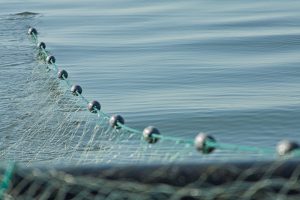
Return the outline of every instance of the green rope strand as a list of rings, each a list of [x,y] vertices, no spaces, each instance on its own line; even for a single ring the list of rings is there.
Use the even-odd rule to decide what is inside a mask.
[[[230,150],[238,151],[249,152],[256,152],[266,154],[274,154],[274,151],[272,149],[268,148],[261,148],[249,146],[239,145],[224,143],[210,141],[206,141],[205,144],[208,147],[219,149]]]
[[[15,164],[14,162],[10,162],[7,167],[3,176],[3,177],[0,187],[0,199],[3,199],[3,197],[10,184],[13,174],[15,168]]]

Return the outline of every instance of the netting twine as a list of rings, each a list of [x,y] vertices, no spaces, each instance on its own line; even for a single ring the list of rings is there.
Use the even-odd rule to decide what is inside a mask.
[[[203,148],[199,149],[204,153],[210,153],[209,149],[221,149],[237,151],[242,152],[255,152],[273,156],[276,152],[273,148],[266,147],[262,148],[263,147],[258,147],[225,143],[218,142],[208,137],[205,137],[202,144]],[[191,145],[195,145],[196,140],[190,139],[186,139],[170,136],[165,136],[167,135],[152,133],[150,137],[157,140],[166,140],[173,141],[180,144],[180,143],[185,144]],[[294,142],[289,143],[291,147],[284,147],[288,149],[284,154],[286,158],[292,158],[300,156],[300,152],[299,145]],[[129,132],[143,136],[143,131],[138,130],[127,126],[117,121],[118,128],[120,128]],[[55,58],[53,56],[54,60],[51,59],[46,62],[47,68],[55,74],[56,74],[60,71],[55,62]],[[101,110],[93,107],[93,112],[97,113],[98,119],[104,119],[108,120],[112,117],[107,114]],[[38,33],[35,28],[30,28],[28,32],[31,36],[35,44],[38,46],[39,42],[38,37],[37,38]],[[45,57],[46,58],[52,56],[45,50],[46,46],[44,45],[39,45],[39,48],[38,48]],[[74,86],[70,80],[63,74],[61,79],[70,89],[73,85]],[[78,97],[85,103],[89,104],[91,102],[80,93],[76,91]],[[277,148],[277,153],[280,154],[278,151],[278,146]],[[297,145],[291,145],[293,143]]]

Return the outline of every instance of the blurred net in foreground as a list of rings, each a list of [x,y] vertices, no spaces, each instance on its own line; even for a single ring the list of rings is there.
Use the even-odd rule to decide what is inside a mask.
[[[3,197],[6,199],[189,199],[222,200],[243,199],[241,200],[272,199],[284,200],[289,199],[294,200],[299,199],[300,193],[300,169],[299,162],[291,162],[257,163],[207,164],[199,165],[191,164],[187,165],[167,166],[145,166],[115,167],[112,166],[92,168],[60,169],[24,169],[16,167],[12,174],[12,178],[8,188]],[[6,174],[4,168],[2,174]],[[2,181],[6,178],[2,176]]]

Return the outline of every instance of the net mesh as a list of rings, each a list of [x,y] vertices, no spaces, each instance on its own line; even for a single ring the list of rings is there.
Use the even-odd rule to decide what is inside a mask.
[[[119,123],[119,128],[112,127],[109,122],[110,116],[101,110],[92,113],[88,111],[87,105],[90,101],[80,94],[73,95],[70,89],[73,84],[70,78],[58,79],[58,66],[53,62],[47,64],[46,59],[51,53],[44,49],[35,48],[34,53],[37,61],[23,78],[22,91],[18,94],[22,100],[20,104],[12,104],[10,110],[18,110],[18,107],[26,107],[26,112],[18,113],[17,120],[18,124],[13,131],[13,135],[2,138],[0,155],[2,160],[7,161],[2,165],[0,196],[5,199],[153,199],[299,199],[299,169],[297,162],[285,164],[285,158],[299,158],[299,150],[294,151],[282,160],[264,165],[252,165],[242,166],[234,164],[230,165],[197,165],[193,167],[193,163],[220,161],[220,157],[230,154],[232,161],[237,154],[240,161],[243,156],[248,160],[251,156],[255,161],[277,158],[275,148],[270,147],[262,148],[217,142],[213,140],[206,140],[203,152],[210,148],[216,148],[215,153],[203,155],[195,149],[194,138],[185,138],[173,137],[167,134],[153,134],[150,138],[160,140],[154,144],[148,144],[143,136],[143,132]],[[162,165],[144,167],[116,168],[117,164],[164,164]],[[67,170],[54,167],[65,165],[80,166],[77,170]],[[81,166],[90,165],[109,165],[108,168],[89,169]],[[34,45],[38,44],[37,34],[34,33],[28,36]],[[181,166],[176,163],[192,162],[191,165]],[[36,167],[37,165],[53,167],[52,169]]]
[[[49,170],[42,169],[26,170],[17,167],[14,172],[10,184],[4,195],[5,199],[219,199],[299,199],[300,189],[299,190],[300,167],[295,163],[290,163],[287,165],[281,162],[246,166],[233,165],[221,165],[193,166],[195,165],[177,167],[171,166],[166,167],[130,168],[125,169],[123,168],[116,169],[112,167],[108,168],[84,169],[85,173],[82,174],[75,171]],[[10,167],[8,166],[2,179],[3,181],[10,172]]]
[[[20,118],[27,118],[19,127],[16,137],[4,143],[10,144],[1,151],[1,156],[5,159],[14,160],[29,165],[35,163],[49,162],[53,163],[78,165],[87,164],[132,163],[153,163],[157,162],[168,163],[187,161],[217,160],[222,155],[226,155],[226,153],[234,152],[238,155],[247,155],[247,160],[251,156],[255,156],[255,160],[264,159],[268,157],[274,158],[276,154],[275,148],[262,148],[223,143],[210,140],[205,141],[205,148],[200,151],[196,151],[194,138],[184,138],[174,137],[163,134],[152,134],[150,138],[160,141],[154,144],[148,144],[143,135],[143,131],[132,128],[122,124],[118,123],[119,128],[113,127],[109,124],[110,116],[101,110],[94,109],[93,113],[88,111],[87,106],[90,101],[77,92],[75,96],[69,89],[74,85],[68,78],[57,79],[59,70],[55,62],[46,63],[46,59],[51,53],[43,49],[36,48],[37,59],[39,63],[33,68],[32,73],[29,77],[26,86],[26,92],[30,94],[24,102],[24,106],[30,106],[25,114]],[[210,148],[223,150],[218,153],[201,156],[201,151],[204,153]],[[36,46],[38,43],[38,39],[36,33],[28,36]],[[295,151],[291,156],[297,156],[300,151]]]
[[[160,154],[164,152],[163,146],[168,144],[168,140],[163,144],[156,144],[161,148],[154,148],[146,143],[141,135],[124,129],[114,129],[108,124],[109,118],[105,115],[101,113],[93,114],[87,111],[87,103],[79,97],[73,96],[67,83],[59,81],[56,76],[57,71],[52,72],[45,68],[45,64],[42,63],[34,68],[27,87],[27,92],[32,91],[32,95],[28,98],[31,103],[25,102],[31,105],[24,117],[27,117],[26,121],[30,121],[33,123],[23,123],[15,138],[4,143],[10,144],[1,152],[1,156],[5,159],[10,159],[27,164],[46,162],[81,164],[109,163],[114,162],[123,163],[122,158],[126,163],[130,158],[131,162],[146,161],[143,157],[150,157],[153,162],[156,159],[160,161],[172,161],[172,159],[180,160],[180,156],[188,157],[198,153],[193,151],[184,155],[179,149],[182,144],[170,142],[173,146],[173,152],[168,147],[168,154]],[[31,99],[37,99],[37,104],[33,103]]]

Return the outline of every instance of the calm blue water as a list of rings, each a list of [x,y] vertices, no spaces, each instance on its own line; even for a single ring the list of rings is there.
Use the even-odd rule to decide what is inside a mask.
[[[53,1],[43,2],[31,1],[8,1],[0,3],[0,97],[0,134],[7,136],[18,130],[18,123],[14,109],[23,99],[14,97],[21,85],[26,87],[25,78],[36,62],[33,55],[32,44],[25,33],[29,24],[38,28],[40,39],[46,42],[49,50],[55,54],[58,64],[67,70],[72,79],[83,87],[85,96],[89,99],[96,99],[100,101],[104,111],[111,114],[119,113],[125,117],[127,125],[140,129],[151,124],[157,126],[165,135],[182,136],[192,139],[199,132],[206,132],[215,136],[218,141],[230,143],[273,148],[279,140],[286,138],[299,141],[300,125],[300,1],[225,1],[138,1],[134,0],[118,1]],[[25,11],[37,13],[37,15],[13,15]]]

